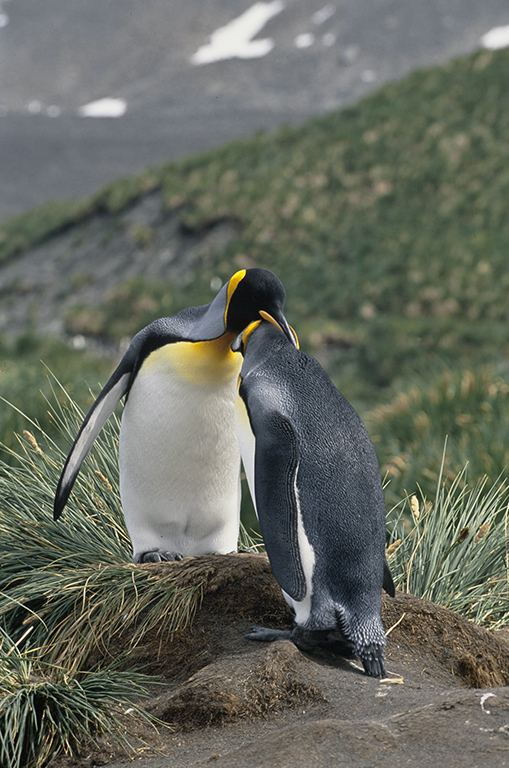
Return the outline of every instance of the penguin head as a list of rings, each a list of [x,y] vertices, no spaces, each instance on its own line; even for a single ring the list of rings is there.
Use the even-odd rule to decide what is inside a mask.
[[[246,270],[242,270],[233,275],[227,286],[227,299],[225,315],[225,324],[226,330],[238,336],[252,323],[264,319],[276,325],[295,346],[295,337],[284,315],[285,290],[280,280],[269,270],[258,268],[253,268]]]

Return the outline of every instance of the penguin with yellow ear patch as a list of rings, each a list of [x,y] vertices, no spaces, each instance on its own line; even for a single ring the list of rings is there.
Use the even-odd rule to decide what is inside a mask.
[[[287,601],[295,612],[295,628],[290,632],[254,626],[248,639],[270,641],[283,637],[290,639],[302,650],[324,647],[347,656],[355,653],[361,660],[367,675],[385,677],[384,652],[385,634],[381,618],[381,587],[394,596],[394,586],[385,558],[385,504],[378,462],[368,434],[356,412],[335,387],[316,360],[296,348],[295,340],[285,336],[273,323],[259,321],[252,324],[233,345],[244,354],[236,411],[238,434],[243,463],[272,569]]]
[[[237,272],[208,305],[186,308],[172,317],[157,320],[139,332],[87,415],[68,456],[57,488],[54,505],[54,518],[59,519],[81,466],[96,437],[122,397],[126,396],[119,438],[120,493],[126,525],[132,542],[134,562],[153,562],[210,553],[227,553],[237,549],[240,508],[240,454],[235,432],[234,403],[242,356],[231,349],[232,342],[251,322],[263,316],[273,318],[290,337],[291,332],[283,313],[285,291],[279,279],[269,270],[254,268]]]

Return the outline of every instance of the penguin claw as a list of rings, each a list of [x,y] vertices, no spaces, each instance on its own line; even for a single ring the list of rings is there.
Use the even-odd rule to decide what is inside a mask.
[[[134,558],[134,563],[155,563],[162,562],[181,561],[184,556],[180,553],[175,553],[158,550],[152,550],[136,554]]]
[[[386,677],[385,661],[383,648],[371,645],[364,649],[364,653],[358,655],[361,660],[364,668],[365,674],[373,677],[382,678]]]

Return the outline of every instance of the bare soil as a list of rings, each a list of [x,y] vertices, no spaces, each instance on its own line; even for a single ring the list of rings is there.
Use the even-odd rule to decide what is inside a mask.
[[[131,653],[129,666],[153,673],[161,683],[145,708],[170,727],[149,728],[125,714],[126,732],[133,736],[133,754],[125,755],[106,737],[77,759],[63,758],[53,764],[58,768],[107,765],[111,768],[146,768],[180,768],[186,766],[300,768],[327,766],[392,766],[471,768],[475,766],[509,766],[509,648],[505,632],[491,632],[438,605],[398,591],[394,600],[384,595],[383,617],[388,636],[387,653],[388,679],[382,681],[364,676],[360,664],[327,654],[305,655],[286,639],[270,644],[253,643],[243,637],[253,622],[283,628],[291,626],[291,616],[264,554],[235,554],[188,558],[179,563],[143,565],[157,576],[175,568],[183,584],[203,583],[203,602],[191,625],[177,636],[166,639],[151,632]],[[120,639],[116,653],[129,647],[129,636]]]

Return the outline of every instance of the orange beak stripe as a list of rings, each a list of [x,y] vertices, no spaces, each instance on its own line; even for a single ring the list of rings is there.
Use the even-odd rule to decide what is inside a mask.
[[[277,328],[283,333],[285,333],[284,332],[280,325],[270,314],[263,310],[260,310],[259,313],[262,318],[270,323]]]

